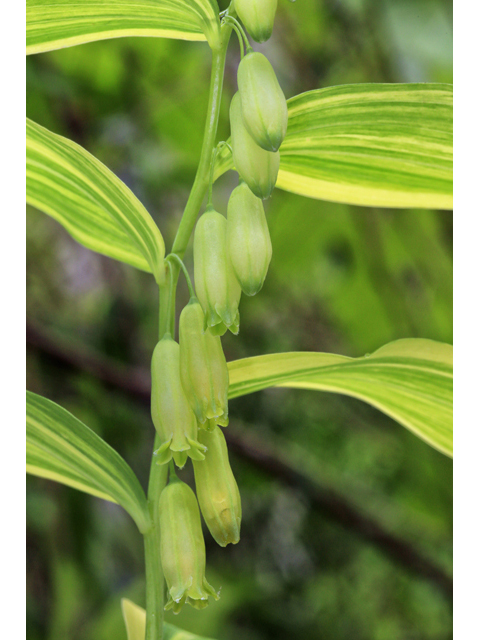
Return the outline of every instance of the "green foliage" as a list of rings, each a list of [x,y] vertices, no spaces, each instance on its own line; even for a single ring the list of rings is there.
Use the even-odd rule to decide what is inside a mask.
[[[304,196],[365,206],[400,207],[421,207],[447,209],[452,207],[453,155],[453,114],[451,85],[433,84],[363,84],[331,87],[301,94],[288,101],[288,131],[282,145],[277,187]],[[216,177],[232,167],[229,151],[225,149],[218,155]]]
[[[58,481],[96,496],[122,505],[135,521],[141,532],[145,531],[149,525],[145,495],[135,475],[125,461],[110,447],[85,425],[64,409],[55,403],[33,393],[27,391],[27,471],[35,475]]]
[[[359,398],[389,415],[445,454],[451,455],[451,347],[427,340],[403,340],[377,347],[397,337],[421,335],[451,341],[449,215],[427,211],[396,212],[395,220],[379,210],[361,211],[276,193],[267,211],[273,244],[273,262],[261,297],[242,305],[242,334],[223,340],[230,361],[231,397],[274,386],[304,389],[271,391],[233,404],[234,425],[243,421],[259,432],[284,439],[293,466],[339,489],[417,547],[424,544],[440,564],[449,565],[449,461],[399,429],[394,431],[388,418],[354,400]],[[280,9],[281,44],[272,40],[272,59],[295,39],[302,43],[305,68],[314,74],[313,90],[291,99],[278,185],[285,190],[319,199],[379,207],[451,207],[450,88],[446,85],[344,84],[392,80],[362,43],[349,49],[349,23],[337,19],[345,9],[362,13],[364,2],[344,3],[337,14],[306,0],[307,23],[300,28],[290,7]],[[390,568],[361,545],[354,546],[293,495],[240,467],[240,483],[247,506],[240,556],[231,556],[233,570],[207,548],[213,566],[222,567],[223,599],[196,619],[182,611],[182,626],[222,637],[318,637],[319,627],[327,638],[448,638],[450,619],[439,597]],[[139,39],[50,54],[28,65],[36,89],[28,108],[33,118],[80,141],[127,182],[155,214],[168,242],[178,196],[193,177],[206,92],[203,86],[208,51],[174,43]],[[164,245],[155,223],[129,189],[83,149],[43,129],[31,123],[29,202],[58,220],[82,245],[148,272],[164,287]],[[41,233],[30,239],[30,250],[39,250],[30,290],[36,313],[74,331],[88,318],[92,328],[86,339],[131,361],[147,363],[155,329],[154,287],[146,275],[107,262],[72,243],[38,216],[30,225]],[[115,19],[107,2],[83,1],[79,13],[73,3],[28,1],[29,52],[38,52],[102,38],[138,35],[207,40],[215,50],[220,44],[218,10],[214,2],[115,3]],[[54,435],[75,420],[74,432],[114,453],[104,441],[58,406],[53,427],[29,430],[28,460],[34,473],[124,505],[138,523],[149,515],[118,488],[120,470],[92,474],[96,454],[73,455],[68,446],[59,445]],[[146,415],[92,383],[71,377],[80,395],[93,400],[74,411],[122,452],[145,481],[145,452],[129,445],[140,442],[139,421],[149,428]],[[55,575],[56,594],[63,593],[61,626],[53,620],[51,637],[121,637],[119,614],[76,625],[81,609],[67,606],[68,593],[96,605],[94,572],[106,593],[107,578],[97,559],[88,569],[83,561],[69,576]],[[96,267],[97,290],[88,287],[80,310],[70,281],[76,254]],[[145,611],[124,599],[123,608],[130,640],[145,637]],[[313,85],[306,72],[295,91],[289,65],[280,73],[281,86],[290,85],[289,96]],[[114,144],[105,132],[120,132],[124,123],[136,123],[132,139]],[[70,270],[47,276],[53,290],[45,295],[44,275],[60,256]],[[48,396],[48,375],[41,377],[35,363],[28,376]],[[225,146],[218,159],[216,178],[232,166]],[[315,404],[309,388],[349,395],[342,403],[326,392]],[[165,624],[163,638],[198,638]],[[449,80],[446,76],[399,77],[400,81]],[[354,359],[332,354],[374,351],[371,355]],[[94,501],[103,515],[102,529],[109,526],[104,503]],[[121,278],[122,287],[112,287],[110,269]],[[129,476],[130,468],[118,457],[120,467]],[[291,567],[302,557],[299,575]],[[220,182],[216,197],[226,199]],[[351,427],[355,420],[363,427],[358,433]],[[76,131],[69,118],[83,123]],[[282,51],[274,66],[282,69]],[[300,347],[311,353],[287,353]],[[145,595],[131,590],[135,601]],[[116,306],[119,294],[127,306]],[[220,138],[227,134],[220,120]],[[241,358],[258,352],[270,355]]]
[[[164,279],[163,263],[165,248],[161,233],[146,210],[125,184],[97,160],[76,144],[52,133],[27,119],[27,202],[44,211],[56,219],[71,233],[74,238],[89,248],[126,262],[144,270],[151,271],[160,284]]]
[[[187,40],[201,40],[208,39],[211,45],[216,44],[219,34],[219,24],[215,0],[174,0],[167,3],[154,0],[139,0],[133,3],[128,0],[84,0],[80,3],[74,3],[69,0],[27,0],[27,55],[104,39],[131,36],[147,36],[177,38]]]
[[[406,339],[391,343],[364,357],[354,359],[332,354],[310,353],[287,353],[259,356],[229,363],[230,383],[229,394],[232,398],[273,386],[281,386],[339,392],[364,400],[392,417],[430,444],[444,453],[452,456],[453,446],[452,416],[453,410],[453,353],[450,345],[419,339]]]

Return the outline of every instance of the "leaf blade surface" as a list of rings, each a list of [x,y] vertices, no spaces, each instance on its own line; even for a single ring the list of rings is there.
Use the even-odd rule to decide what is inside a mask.
[[[55,219],[79,242],[88,248],[146,271],[152,272],[159,283],[165,278],[163,264],[165,249],[163,238],[157,226],[143,205],[121,180],[103,164],[76,143],[54,133],[27,119],[27,202]]]
[[[188,40],[208,40],[212,45],[218,41],[219,33],[218,7],[215,0],[75,0],[27,0],[26,16],[27,20],[27,54],[33,54],[103,39],[131,36],[164,37]]]
[[[286,387],[319,390],[345,394],[365,401],[391,417],[442,453],[451,456],[453,451],[453,369],[452,349],[450,345],[422,339],[405,339],[389,343],[372,354],[359,358],[350,358],[334,354],[299,352],[266,355],[229,362],[230,385],[228,397],[233,398],[270,387]]]
[[[280,149],[281,156],[277,187],[307,197],[363,206],[451,209],[453,199],[453,110],[452,85],[426,83],[422,84],[364,84],[335,86],[303,93],[288,100],[289,119],[287,133]],[[233,167],[231,156],[226,148],[217,156],[215,178]]]
[[[145,495],[135,475],[124,459],[102,439],[78,419],[57,404],[41,396],[27,391],[27,471],[32,474],[54,480],[104,499],[121,504],[132,517],[142,532],[148,527],[149,519]]]

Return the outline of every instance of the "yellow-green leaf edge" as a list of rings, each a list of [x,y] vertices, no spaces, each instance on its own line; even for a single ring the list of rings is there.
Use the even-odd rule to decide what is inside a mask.
[[[161,37],[198,41],[207,40],[212,48],[218,44],[220,27],[216,0],[27,0],[26,7],[27,39],[26,55],[87,43],[94,41],[128,36]]]
[[[162,235],[147,210],[125,184],[103,164],[79,145],[50,131],[27,118],[26,125],[26,150],[27,167],[26,172],[27,202],[60,222],[75,239],[88,248],[146,271],[152,272],[158,283],[163,283],[165,276],[164,260],[165,247]]]
[[[449,456],[453,456],[453,350],[451,345],[424,339],[402,339],[385,345],[370,355],[358,358],[351,358],[335,354],[299,352],[266,355],[229,362],[230,387],[228,397],[233,398],[270,387],[288,387],[326,391],[343,394],[363,400],[388,415],[436,449]]]
[[[280,149],[281,156],[277,187],[307,197],[364,206],[403,208],[427,208],[452,209],[453,203],[453,85],[434,83],[391,84],[377,84],[342,85],[306,92],[288,100],[289,119],[287,133]],[[217,156],[215,179],[234,166],[227,146]]]
[[[120,504],[132,516],[141,532],[146,531],[150,525],[150,521],[145,494],[137,478],[125,460],[101,438],[68,411],[52,401],[37,394],[27,391],[26,396],[26,411],[27,471],[32,474],[57,481],[95,496]]]

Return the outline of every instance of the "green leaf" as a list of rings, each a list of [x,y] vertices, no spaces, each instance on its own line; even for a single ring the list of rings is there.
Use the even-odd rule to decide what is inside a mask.
[[[127,631],[127,636],[128,640],[144,640],[145,636],[146,612],[143,608],[135,604],[124,597],[121,601],[122,611]],[[175,626],[168,623],[164,623],[163,628],[163,640],[210,640],[205,638],[180,629]]]
[[[369,355],[358,358],[350,358],[336,354],[297,352],[267,355],[238,360],[229,363],[230,382],[229,397],[233,398],[270,387],[287,387],[320,390],[344,394],[361,399],[387,414],[438,450],[451,457],[453,450],[453,426],[452,422],[453,386],[453,351],[451,345],[423,339],[403,339],[388,344]]]
[[[152,272],[159,283],[163,282],[165,270],[163,265],[165,250],[163,238],[154,221],[140,202],[121,180],[99,161],[77,144],[51,132],[27,118],[27,202],[56,219],[79,242],[88,248],[127,263],[143,270]]]
[[[358,84],[338,86],[306,92],[288,100],[289,117],[287,134],[280,149],[281,159],[277,187],[303,196],[363,206],[452,209],[453,154],[452,143],[453,100],[451,84]],[[230,152],[225,147],[217,157],[216,178],[233,166]]]
[[[41,396],[27,391],[27,472],[59,482],[121,505],[132,517],[141,531],[145,531],[150,524],[145,495],[134,473],[125,461],[106,442],[70,413],[55,403]]]
[[[27,55],[67,47],[98,40],[129,36],[167,37],[188,40],[208,40],[211,47],[218,45],[220,27],[216,0],[27,0],[26,10],[27,24]]]
[[[127,632],[127,640],[145,640],[146,614],[145,610],[128,599],[124,598],[121,601],[122,612]]]

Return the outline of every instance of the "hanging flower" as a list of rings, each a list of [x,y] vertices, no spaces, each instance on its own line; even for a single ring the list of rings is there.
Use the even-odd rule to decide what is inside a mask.
[[[174,477],[162,492],[160,498],[159,510],[160,516],[160,528],[161,562],[168,589],[168,600],[165,606],[165,610],[173,609],[173,613],[178,613],[186,602],[197,609],[201,609],[207,606],[209,595],[218,601],[219,595],[208,582],[205,577],[205,568],[206,564],[205,545],[202,532],[199,508],[195,495],[189,486]]]

